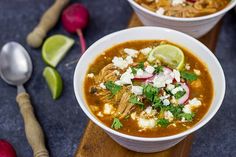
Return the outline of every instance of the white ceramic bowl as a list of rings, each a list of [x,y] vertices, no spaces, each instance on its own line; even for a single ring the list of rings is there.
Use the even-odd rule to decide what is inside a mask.
[[[153,26],[164,27],[180,31],[190,35],[196,38],[198,38],[204,35],[210,31],[219,21],[225,14],[228,11],[236,5],[236,0],[232,0],[228,6],[222,10],[210,15],[200,17],[188,18],[180,18],[161,15],[159,15],[153,12],[146,9],[138,4],[133,0],[128,0],[134,10],[144,25],[149,26]]]
[[[84,112],[94,123],[102,128],[113,139],[121,145],[131,150],[139,152],[148,152],[146,153],[162,151],[169,148],[173,146],[179,142],[183,139],[188,135],[197,130],[207,123],[216,113],[220,107],[224,97],[225,91],[225,79],[223,71],[221,66],[217,59],[208,48],[201,43],[197,40],[183,33],[168,29],[164,28],[154,27],[137,27],[113,33],[102,38],[89,47],[80,59],[76,67],[74,75],[74,91],[77,99],[80,106]],[[214,88],[214,98],[211,106],[209,110],[202,120],[197,124],[193,127],[188,130],[178,134],[170,136],[157,138],[148,138],[132,136],[121,133],[110,128],[105,125],[97,119],[95,115],[91,112],[85,100],[84,91],[84,80],[89,66],[95,59],[97,57],[107,49],[117,44],[132,40],[145,40],[148,39],[167,40],[182,46],[186,48],[196,56],[200,58],[208,67],[213,80]]]

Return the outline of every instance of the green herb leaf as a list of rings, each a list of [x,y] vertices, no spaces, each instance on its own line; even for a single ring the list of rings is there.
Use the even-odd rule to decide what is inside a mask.
[[[143,103],[139,101],[137,96],[133,95],[129,98],[129,102],[135,105],[138,105],[142,110],[144,107],[144,103]]]
[[[156,94],[157,96],[158,90],[159,92],[158,88],[151,86],[153,85],[148,84],[146,85],[145,85],[143,89],[143,93],[149,101],[153,102],[153,100],[155,96]]]
[[[133,67],[131,67],[132,72],[134,75],[137,74],[137,70]]]
[[[186,93],[185,89],[184,91],[179,91],[173,96],[177,99],[181,99],[179,98],[183,97]]]
[[[175,106],[171,105],[168,106],[164,109],[167,110],[171,112],[175,118],[179,118],[181,116],[179,116],[182,112],[182,110],[184,106],[182,105]]]
[[[111,81],[107,81],[109,82],[105,82],[104,84],[107,89],[110,90],[111,94],[112,92],[112,96],[113,96],[118,93],[121,89],[122,87],[118,85],[117,85]]]
[[[156,67],[155,68],[154,74],[155,73],[156,74],[160,74],[158,73],[163,72],[163,66],[158,66]]]
[[[187,79],[185,80],[192,81],[197,80],[197,75],[196,74],[185,71],[181,71],[180,73],[182,78]]]
[[[194,116],[196,115],[193,113],[181,113],[179,116],[180,119],[185,118],[186,121],[192,121]]]
[[[170,123],[167,119],[163,118],[157,120],[157,125],[160,125],[162,127],[167,127]]]
[[[153,103],[153,107],[156,109],[160,108],[160,110],[163,106],[161,99],[157,96],[154,96]]]
[[[123,127],[123,125],[118,118],[114,118],[113,121],[112,126],[111,124],[111,128],[113,128],[117,130]]]
[[[137,69],[141,69],[144,70],[144,62],[140,62],[136,67]]]

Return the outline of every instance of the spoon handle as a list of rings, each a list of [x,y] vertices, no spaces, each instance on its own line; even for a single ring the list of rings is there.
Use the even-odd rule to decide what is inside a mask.
[[[36,118],[34,114],[32,105],[31,104],[29,96],[26,92],[22,92],[17,95],[16,101],[18,102],[21,114],[22,114],[25,126],[25,131],[27,139],[33,150],[34,156],[35,157],[49,157],[48,151],[47,150],[45,146],[44,135],[41,127]]]

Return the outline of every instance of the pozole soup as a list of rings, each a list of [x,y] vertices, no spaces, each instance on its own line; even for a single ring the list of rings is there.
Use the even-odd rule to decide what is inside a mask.
[[[203,62],[196,57],[190,52],[183,48],[167,41],[151,40],[138,40],[136,41],[131,41],[119,44],[107,50],[99,56],[89,67],[85,80],[84,89],[86,101],[92,113],[102,122],[109,127],[120,132],[131,135],[143,137],[160,137],[172,135],[182,132],[190,128],[201,120],[208,110],[211,104],[213,97],[213,84],[207,68]]]

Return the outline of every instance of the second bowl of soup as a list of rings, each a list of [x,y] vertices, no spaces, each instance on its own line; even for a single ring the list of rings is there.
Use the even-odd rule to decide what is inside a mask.
[[[196,40],[184,34],[175,31],[162,28],[146,27],[140,27],[121,31],[107,36],[101,39],[91,46],[81,58],[75,70],[74,83],[75,93],[78,101],[81,107],[91,120],[101,127],[116,141],[123,146],[131,150],[142,152],[155,152],[164,150],[176,144],[189,134],[198,129],[209,121],[219,108],[223,99],[225,87],[224,75],[221,66],[215,57],[206,47]]]
[[[153,0],[128,0],[135,12],[138,16],[144,25],[150,26],[154,26],[163,27],[174,29],[188,34],[196,38],[198,38],[204,35],[212,29],[219,21],[225,14],[228,11],[236,5],[236,0],[157,0],[159,1]]]

